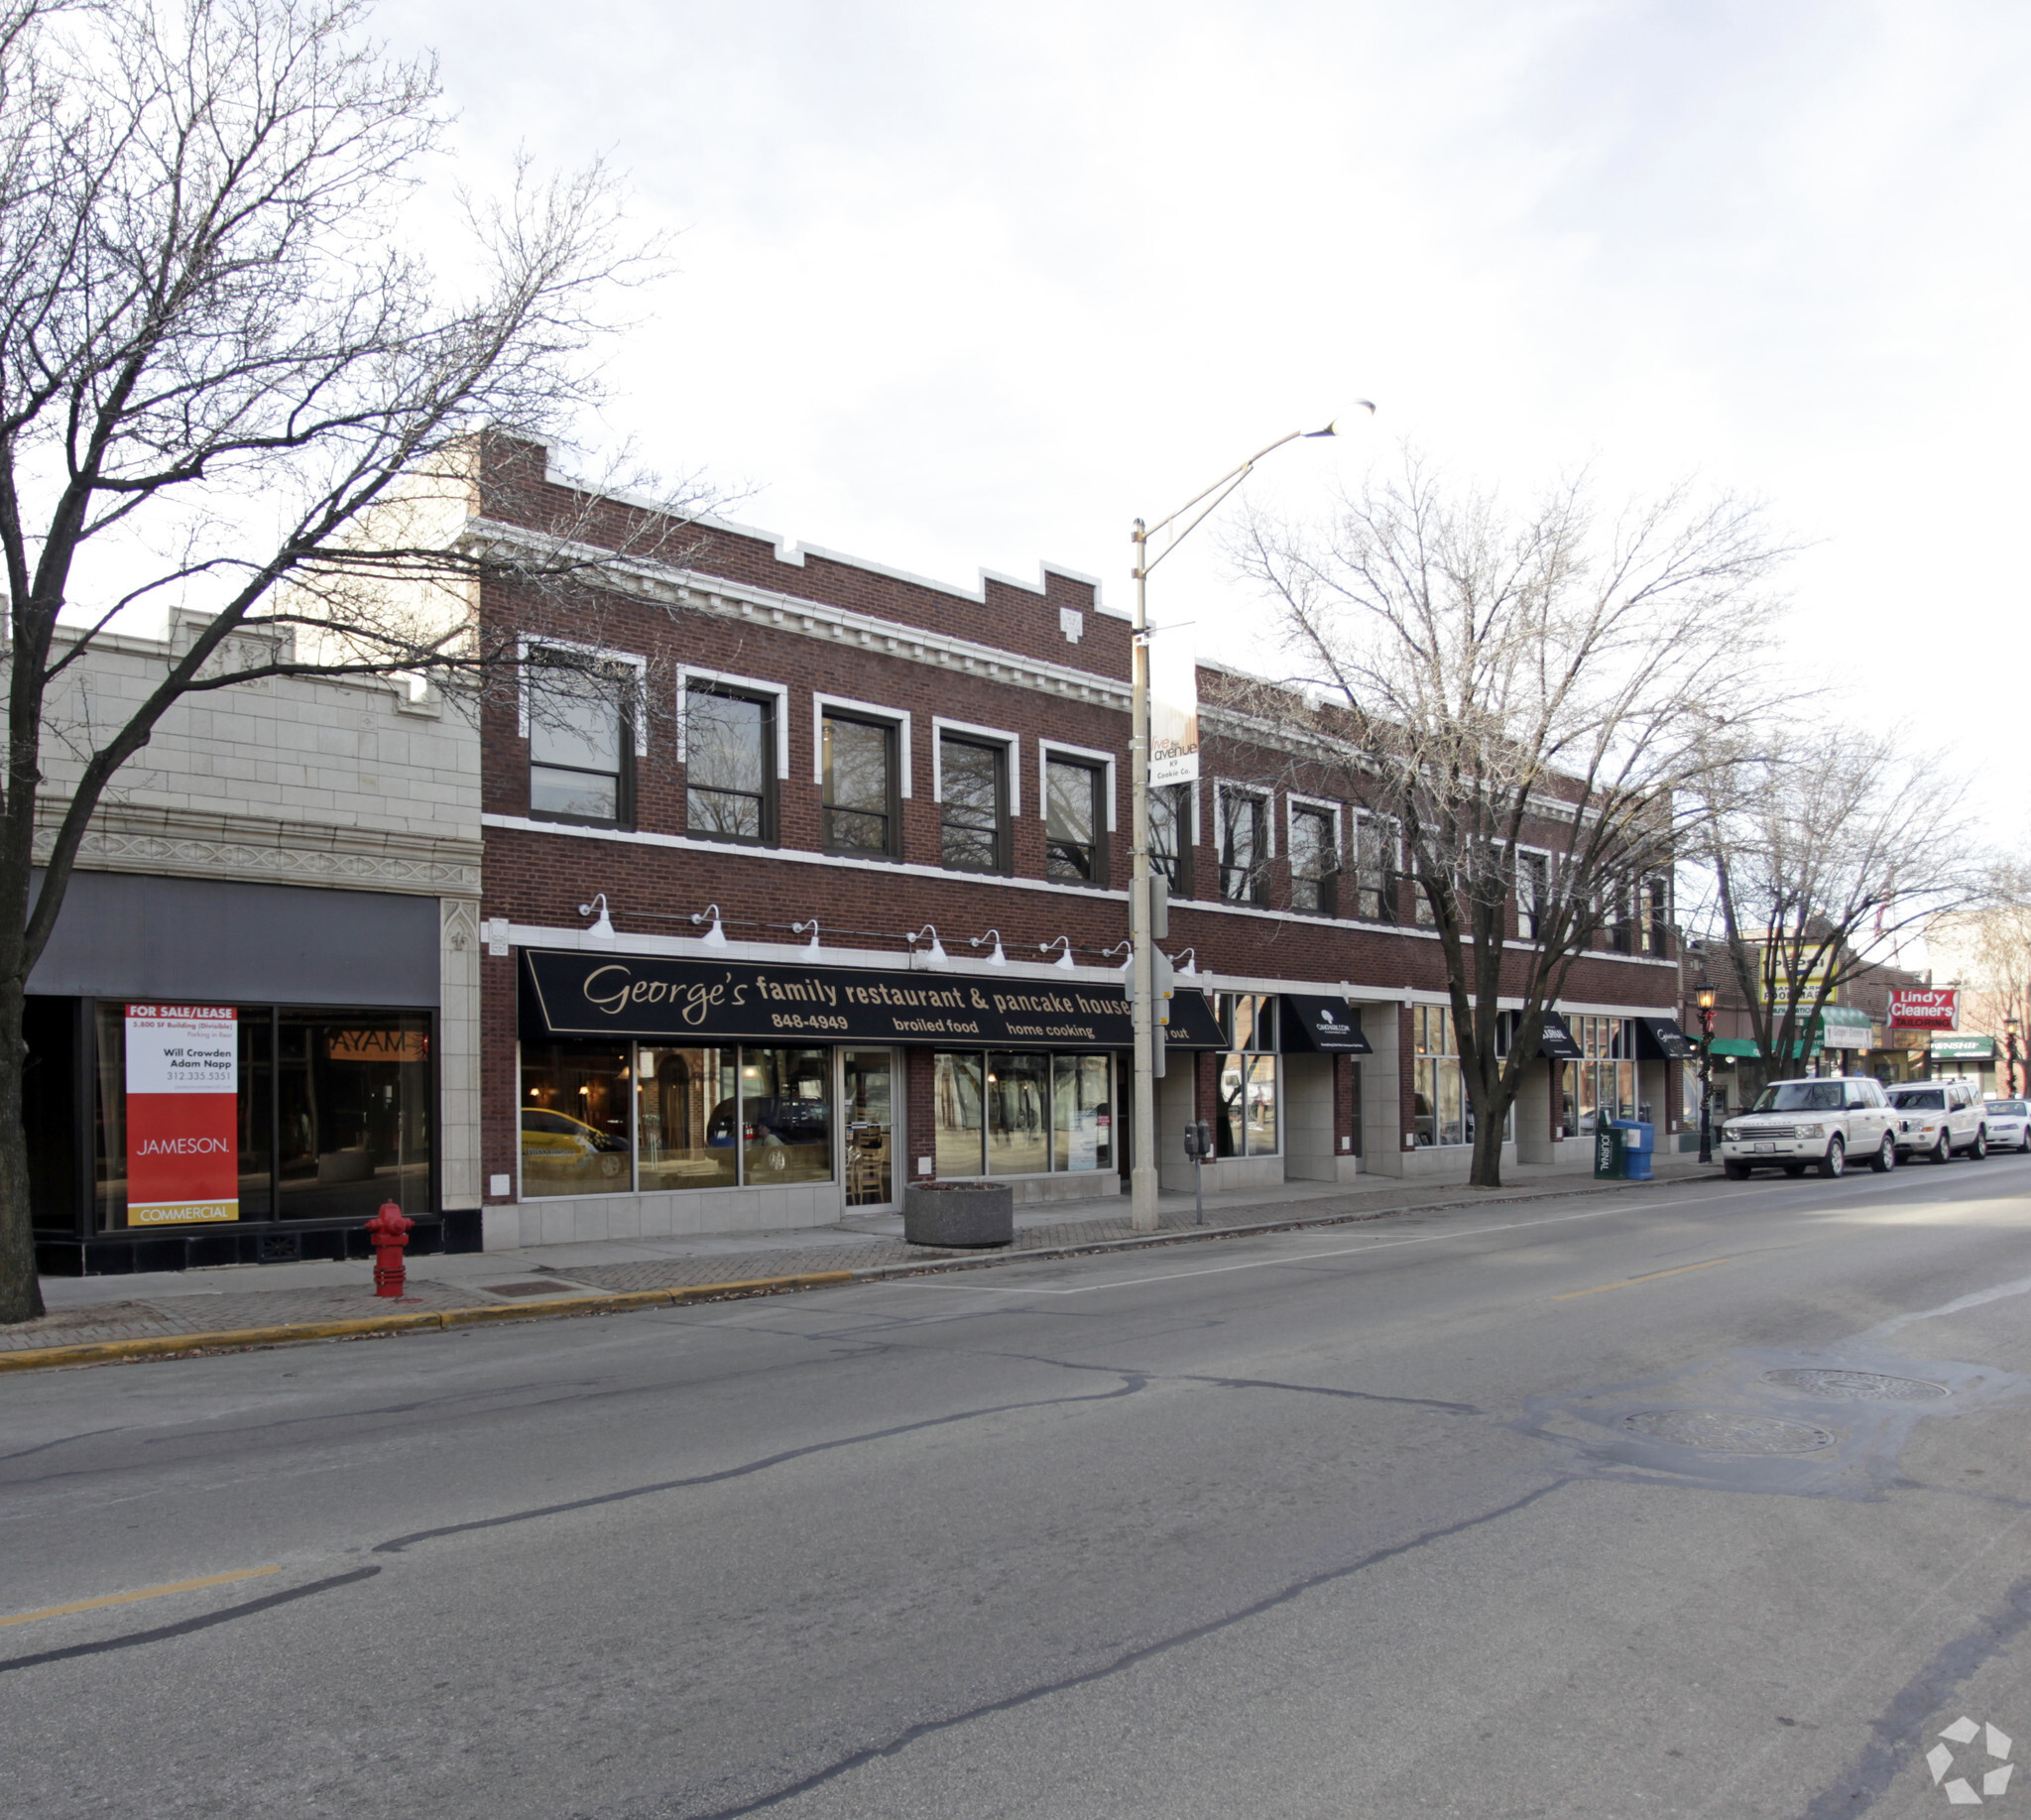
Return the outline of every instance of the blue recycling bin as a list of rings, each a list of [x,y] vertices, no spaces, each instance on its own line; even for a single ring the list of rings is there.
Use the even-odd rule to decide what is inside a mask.
[[[1622,1134],[1624,1158],[1623,1171],[1626,1180],[1653,1180],[1652,1167],[1654,1152],[1654,1124],[1618,1120],[1612,1123],[1614,1129]]]

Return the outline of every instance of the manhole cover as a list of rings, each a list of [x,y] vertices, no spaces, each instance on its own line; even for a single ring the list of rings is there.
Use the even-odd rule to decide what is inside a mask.
[[[1781,1418],[1715,1410],[1663,1410],[1635,1412],[1623,1418],[1622,1427],[1639,1436],[1712,1453],[1778,1455],[1806,1453],[1833,1445],[1835,1436],[1818,1427]]]
[[[505,1296],[540,1295],[566,1292],[569,1285],[545,1281],[519,1281],[492,1285],[482,1285],[488,1293]]]
[[[1865,1371],[1828,1369],[1790,1368],[1763,1373],[1762,1381],[1819,1395],[1852,1399],[1902,1400],[1930,1399],[1948,1395],[1947,1386]]]

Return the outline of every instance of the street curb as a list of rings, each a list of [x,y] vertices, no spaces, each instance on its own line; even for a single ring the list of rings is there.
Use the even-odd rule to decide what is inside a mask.
[[[533,1304],[499,1304],[345,1320],[298,1323],[200,1334],[167,1335],[0,1353],[0,1373],[112,1363],[224,1350],[242,1350],[310,1341],[446,1330],[503,1321],[626,1311],[797,1291],[808,1288],[991,1268],[1016,1262],[1042,1262],[1231,1237],[1291,1232],[1470,1206],[1499,1207],[1646,1187],[1659,1189],[1719,1180],[1719,1175],[1680,1175],[1644,1183],[1588,1181],[1492,1200],[1470,1195],[1370,1211],[1359,1210],[1272,1222],[1187,1228],[1039,1250],[1000,1250],[892,1265],[637,1291],[552,1298]]]
[[[537,1304],[493,1305],[342,1320],[296,1323],[209,1333],[157,1336],[0,1353],[0,1373],[167,1357],[216,1350],[241,1350],[306,1341],[442,1330],[487,1322],[626,1310],[777,1293],[852,1282],[855,1273],[839,1271],[599,1295],[554,1298]]]

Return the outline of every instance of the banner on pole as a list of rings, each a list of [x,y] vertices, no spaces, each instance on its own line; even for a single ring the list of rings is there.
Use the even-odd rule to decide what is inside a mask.
[[[128,1003],[125,1012],[125,1066],[129,1226],[236,1221],[239,1217],[237,1151],[238,1057],[236,1011],[229,1007]]]
[[[1199,774],[1199,737],[1196,686],[1196,649],[1190,625],[1151,630],[1145,645],[1149,675],[1150,784],[1159,787],[1197,781]]]

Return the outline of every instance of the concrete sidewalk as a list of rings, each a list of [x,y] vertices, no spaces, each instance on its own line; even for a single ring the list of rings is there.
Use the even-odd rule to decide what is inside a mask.
[[[404,1299],[376,1298],[370,1262],[361,1261],[231,1267],[182,1273],[42,1279],[48,1314],[34,1322],[0,1328],[0,1355],[131,1341],[230,1344],[233,1334],[371,1318],[498,1307],[538,1314],[554,1297],[585,1311],[585,1297],[737,1285],[756,1289],[820,1273],[871,1275],[953,1268],[1281,1228],[1328,1225],[1410,1211],[1468,1209],[1641,1186],[1595,1181],[1586,1168],[1520,1164],[1499,1191],[1375,1176],[1354,1184],[1289,1183],[1272,1190],[1238,1190],[1208,1195],[1201,1226],[1190,1195],[1164,1194],[1156,1236],[1134,1233],[1125,1196],[1018,1210],[1013,1249],[957,1252],[905,1244],[899,1214],[849,1220],[835,1226],[784,1232],[551,1246],[413,1259]],[[1658,1186],[1722,1179],[1720,1169],[1677,1155],[1659,1155],[1655,1163]]]

